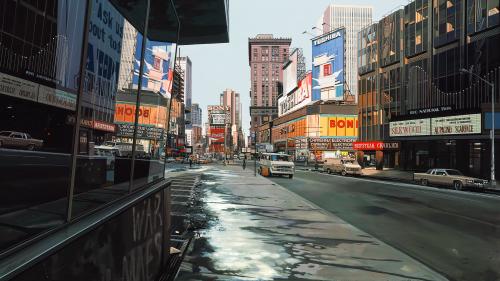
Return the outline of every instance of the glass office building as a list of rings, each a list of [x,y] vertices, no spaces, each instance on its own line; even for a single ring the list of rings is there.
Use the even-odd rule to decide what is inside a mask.
[[[194,44],[228,42],[227,1],[217,0],[195,5],[177,1],[138,0],[132,1],[108,0],[75,1],[7,0],[0,2],[0,231],[0,279],[38,280],[43,276],[51,280],[125,280],[135,273],[135,280],[155,280],[162,274],[169,257],[170,217],[169,181],[166,177],[164,160],[160,157],[166,149],[172,98],[177,98],[172,88],[177,44]],[[195,31],[206,25],[219,27],[211,31]],[[186,34],[178,34],[180,24]],[[139,272],[132,272],[135,268],[144,268]]]
[[[358,49],[360,96],[359,110],[360,118],[360,137],[362,141],[395,143],[393,151],[364,151],[360,154],[377,154],[376,164],[379,169],[385,166],[411,170],[424,170],[430,168],[457,168],[466,174],[487,178],[489,174],[490,151],[491,109],[492,94],[491,87],[479,80],[460,73],[458,69],[465,68],[496,85],[500,84],[500,55],[495,49],[500,45],[499,1],[427,0],[416,0],[382,19],[378,23],[364,28],[358,35],[359,45]],[[385,39],[388,34],[394,34],[395,41]],[[497,101],[500,97],[497,86],[494,93]],[[399,20],[394,18],[398,14]]]

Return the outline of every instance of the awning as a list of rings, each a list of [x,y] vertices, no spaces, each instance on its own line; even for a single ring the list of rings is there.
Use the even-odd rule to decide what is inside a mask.
[[[228,12],[229,4],[228,0],[205,0],[201,1],[191,0],[173,0],[181,24],[179,41],[177,43],[181,45],[218,43],[225,43],[229,42],[229,21]],[[150,40],[157,41],[176,42],[177,38],[176,34],[178,25],[173,7],[170,0],[150,0],[150,11],[148,37]],[[109,0],[123,15],[130,23],[142,33],[144,30],[144,22],[147,0]]]

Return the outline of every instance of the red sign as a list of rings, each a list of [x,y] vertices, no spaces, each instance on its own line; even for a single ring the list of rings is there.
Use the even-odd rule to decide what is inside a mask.
[[[209,137],[212,139],[212,143],[223,143],[224,141],[224,132],[225,132],[224,128],[210,128],[210,133]]]
[[[372,142],[354,142],[353,145],[353,149],[356,150],[366,151],[373,150],[399,150],[400,148],[400,143],[398,142],[387,142],[376,141]]]

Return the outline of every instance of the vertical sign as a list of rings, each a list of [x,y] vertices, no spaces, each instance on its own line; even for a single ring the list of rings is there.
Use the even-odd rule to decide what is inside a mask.
[[[313,100],[344,100],[344,80],[345,73],[344,69],[345,51],[344,40],[345,42],[345,29],[341,28],[312,39],[312,92]]]

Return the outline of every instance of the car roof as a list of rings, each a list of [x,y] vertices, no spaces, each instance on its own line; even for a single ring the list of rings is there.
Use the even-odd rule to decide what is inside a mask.
[[[278,153],[261,153],[264,155],[271,155],[284,156],[288,156],[290,155]]]

